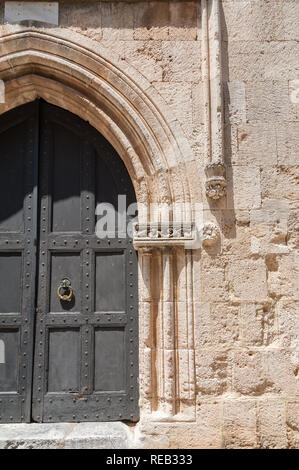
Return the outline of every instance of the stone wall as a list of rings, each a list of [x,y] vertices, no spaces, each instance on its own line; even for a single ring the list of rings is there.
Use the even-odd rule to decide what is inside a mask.
[[[220,63],[223,106],[213,113],[213,106],[206,96],[206,47],[203,23],[203,2],[170,1],[132,2],[60,1],[59,27],[51,28],[47,25],[5,25],[0,27],[0,37],[24,31],[38,30],[44,34],[68,37],[75,43],[109,57],[137,83],[141,83],[148,98],[157,104],[163,118],[171,124],[185,159],[135,178],[135,187],[144,179],[149,184],[152,201],[158,187],[161,195],[160,202],[165,199],[160,176],[165,173],[171,180],[172,201],[179,201],[188,184],[189,202],[203,204],[203,221],[211,221],[220,228],[220,238],[217,243],[185,254],[181,249],[175,249],[173,273],[175,288],[174,298],[160,295],[166,255],[155,251],[151,262],[152,290],[141,294],[141,311],[153,317],[150,327],[141,314],[141,420],[135,430],[136,446],[153,447],[178,447],[277,448],[298,447],[299,443],[298,262],[298,169],[299,55],[298,40],[299,4],[297,0],[223,0],[220,6],[221,36],[221,56],[211,42],[208,84],[212,85],[217,68],[212,61]],[[167,401],[164,388],[165,363],[160,365],[159,344],[162,326],[157,320],[162,302],[173,306],[174,367],[175,411],[170,418],[159,414],[159,404]],[[226,166],[227,196],[216,201],[208,199],[204,189],[206,165],[211,162],[207,150],[213,138],[213,120],[218,113],[223,121],[223,160]],[[144,356],[152,350],[150,370],[145,371]],[[220,31],[215,31],[210,23],[211,40],[218,40]],[[207,22],[211,21],[211,0],[207,0]],[[3,23],[3,2],[0,2],[0,22]],[[0,49],[0,56],[5,57],[6,49]],[[135,146],[137,156],[142,152]]]

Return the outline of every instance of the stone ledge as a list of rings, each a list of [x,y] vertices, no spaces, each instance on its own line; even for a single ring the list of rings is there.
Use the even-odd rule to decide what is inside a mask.
[[[48,424],[44,423],[18,424],[0,424],[0,449],[126,449],[130,447],[131,436],[128,427],[124,423],[118,422],[105,423],[54,423]]]

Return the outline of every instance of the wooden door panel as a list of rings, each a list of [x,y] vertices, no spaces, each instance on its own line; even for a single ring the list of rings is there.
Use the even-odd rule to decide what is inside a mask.
[[[111,312],[116,311],[125,312],[126,308],[126,258],[124,250],[115,252],[109,250],[109,251],[102,252],[96,251],[95,254],[95,312]]]
[[[79,392],[80,386],[80,351],[81,347],[80,342],[80,329],[70,328],[53,328],[48,331],[49,338],[48,357],[48,372],[47,383],[48,381],[47,391],[50,392],[62,393]]]
[[[0,340],[4,346],[4,352],[3,356],[4,360],[0,365],[0,387],[1,393],[9,392],[18,394],[19,370],[19,360],[20,338],[20,329],[11,329],[7,328],[5,329],[0,329]]]
[[[60,125],[54,122],[51,127],[52,141],[52,147],[50,166],[51,181],[49,185],[52,199],[52,226],[51,228],[53,232],[81,232],[81,211],[80,200],[82,184],[81,175],[80,140],[79,136],[60,123]]]
[[[24,422],[30,420],[31,405],[31,395],[35,301],[36,236],[37,213],[38,119],[38,108],[34,102],[0,116],[0,147],[1,151],[0,168],[0,323],[0,340],[3,356],[0,362],[0,423],[7,422]]]
[[[21,312],[22,290],[22,252],[0,252],[0,271],[1,275],[0,290],[0,310],[1,314],[18,314]]]
[[[95,336],[95,370],[94,391],[99,392],[111,391],[118,392],[125,392],[126,388],[126,341],[125,327],[112,327],[110,328],[95,328],[94,334]]]
[[[26,160],[28,160],[28,155],[24,147],[20,144],[19,139],[24,142],[26,141],[26,123],[23,122],[8,129],[1,134],[1,160],[0,183],[0,195],[1,199],[0,210],[0,232],[15,232],[19,233],[24,232],[24,171],[26,171]]]
[[[33,416],[35,421],[96,421],[138,418],[138,331],[137,292],[137,257],[130,239],[117,237],[98,239],[95,233],[95,212],[98,201],[117,205],[118,194],[128,194],[128,204],[134,200],[134,192],[126,169],[116,153],[103,137],[82,120],[58,108],[43,103],[41,107],[40,132],[40,216],[38,296],[33,401]],[[73,295],[70,301],[58,299],[57,289],[63,279],[70,280]]]

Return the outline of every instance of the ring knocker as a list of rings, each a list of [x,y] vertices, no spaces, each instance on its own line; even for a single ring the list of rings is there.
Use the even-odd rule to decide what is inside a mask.
[[[57,290],[57,294],[59,298],[60,299],[64,301],[71,301],[73,295],[73,291],[72,289],[70,280],[66,278],[64,278],[60,283],[60,284]]]

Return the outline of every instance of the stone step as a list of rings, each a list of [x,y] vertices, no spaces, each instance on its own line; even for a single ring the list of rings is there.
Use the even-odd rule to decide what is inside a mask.
[[[7,424],[0,424],[0,449],[126,449],[130,447],[130,441],[132,438],[128,428],[124,423],[118,422],[102,423],[55,423]]]

